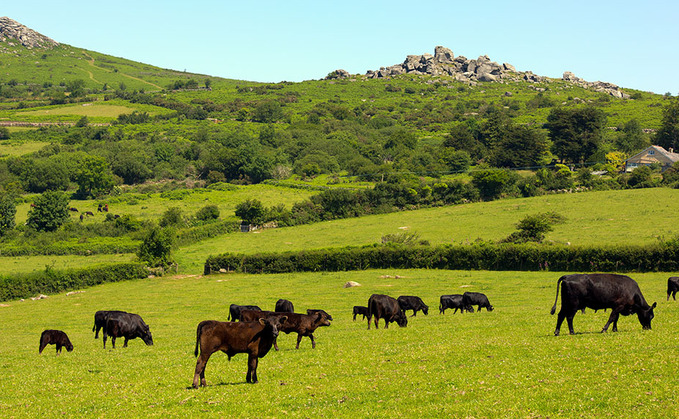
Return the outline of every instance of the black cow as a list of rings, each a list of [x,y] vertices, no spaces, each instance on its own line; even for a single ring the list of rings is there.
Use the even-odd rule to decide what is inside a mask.
[[[362,306],[354,306],[353,309],[353,319],[355,322],[357,314],[358,315],[363,315],[363,319],[365,319],[368,315],[368,307]]]
[[[148,326],[138,314],[121,312],[119,313],[109,313],[106,321],[106,325],[103,330],[103,345],[105,349],[107,337],[111,335],[112,345],[115,350],[115,342],[117,337],[124,337],[125,341],[123,347],[127,347],[128,340],[139,337],[149,346],[153,345],[152,336]]]
[[[66,333],[60,330],[53,330],[49,329],[43,331],[40,338],[39,353],[41,354],[45,347],[50,344],[56,344],[56,354],[58,355],[61,353],[62,347],[66,347],[67,351],[70,352],[73,350],[73,346],[70,341]]]
[[[284,299],[279,299],[276,303],[274,312],[282,312],[293,313],[294,311],[294,307],[292,302],[288,300]]]
[[[670,277],[669,279],[668,277],[667,294],[667,302],[669,299],[671,293],[673,299],[676,300],[675,294],[679,291],[679,277]]]
[[[243,310],[241,313],[241,321],[245,322],[250,321],[255,321],[265,316],[271,316],[286,317],[286,320],[282,322],[279,330],[287,334],[294,332],[298,334],[296,348],[298,350],[302,337],[308,336],[312,343],[312,349],[315,349],[315,339],[313,334],[318,327],[330,325],[330,320],[325,312],[321,310],[313,314],[283,313],[263,311]],[[275,338],[273,344],[276,351],[278,351],[277,338]]]
[[[110,313],[125,313],[124,311],[108,310],[102,310],[96,312],[94,316],[94,323],[92,331],[95,332],[95,339],[98,339],[98,334],[101,329],[105,327],[107,318]]]
[[[654,316],[653,310],[656,306],[655,302],[650,307],[642,294],[637,283],[628,276],[616,274],[577,274],[565,275],[558,279],[556,298],[550,313],[555,314],[559,291],[559,284],[561,288],[561,309],[558,314],[557,324],[554,334],[558,337],[563,320],[567,318],[570,334],[574,334],[573,323],[573,318],[577,311],[587,307],[595,310],[608,308],[612,309],[610,316],[601,332],[606,332],[611,323],[613,323],[613,332],[617,331],[617,322],[620,314],[627,316],[636,313],[643,329],[651,329],[651,321]]]
[[[372,294],[368,301],[368,329],[370,329],[370,323],[373,317],[374,317],[375,328],[377,329],[379,319],[383,318],[385,321],[385,328],[388,328],[389,322],[396,322],[401,327],[407,326],[407,318],[404,312],[400,307],[397,300],[394,298],[386,295],[378,294]]]
[[[312,315],[314,314],[321,313],[326,316],[327,319],[331,321],[333,321],[333,317],[328,313],[325,311],[321,309],[308,309],[306,310],[308,315]]]
[[[240,320],[240,314],[242,310],[252,310],[261,311],[261,308],[255,305],[241,305],[231,304],[229,310],[229,315],[226,320],[235,321]]]
[[[258,383],[257,374],[258,359],[263,357],[269,352],[274,340],[278,336],[281,323],[287,319],[286,315],[280,316],[267,315],[253,322],[232,322],[204,321],[199,324],[197,330],[195,355],[198,356],[198,346],[200,346],[200,356],[197,360],[192,387],[206,386],[205,373],[206,365],[211,355],[220,350],[226,353],[229,359],[239,353],[248,353],[248,368],[246,376],[246,383]]]
[[[400,307],[404,312],[404,313],[408,310],[413,310],[413,314],[412,317],[416,316],[417,311],[421,310],[426,315],[428,315],[428,306],[424,303],[420,297],[414,296],[400,296],[396,299]]]
[[[465,306],[463,302],[463,294],[454,294],[452,295],[442,295],[440,298],[440,303],[439,310],[440,314],[445,314],[445,309],[454,309],[453,315],[459,310],[462,314],[465,311],[474,312],[474,308],[471,306]]]
[[[482,293],[474,292],[465,292],[463,295],[463,307],[470,307],[474,305],[478,305],[477,309],[480,313],[481,309],[485,307],[488,311],[493,311],[493,307],[490,303],[486,295]]]

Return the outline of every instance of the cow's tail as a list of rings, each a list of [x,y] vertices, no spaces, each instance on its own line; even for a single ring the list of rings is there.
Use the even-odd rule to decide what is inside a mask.
[[[196,335],[197,333],[195,349],[194,352],[194,356],[198,356],[199,345],[202,332],[203,324],[202,322],[198,324]]]
[[[553,315],[554,315],[556,311],[556,307],[558,299],[559,293],[559,288],[562,281],[563,277],[560,277],[557,282],[557,286],[556,295],[555,301],[553,306],[551,309],[550,314]]]

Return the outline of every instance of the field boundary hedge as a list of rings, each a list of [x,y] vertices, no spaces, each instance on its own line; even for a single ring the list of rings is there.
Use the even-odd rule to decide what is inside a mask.
[[[0,248],[0,256],[27,256],[50,255],[75,255],[86,256],[98,254],[116,254],[135,253],[140,245],[136,244],[92,244],[84,243],[72,244],[55,243],[45,246],[5,246]]]
[[[78,269],[56,270],[48,267],[43,271],[11,275],[0,276],[0,301],[5,301],[31,297],[40,294],[53,294],[65,291],[80,289],[109,282],[116,282],[135,279],[146,278],[149,274],[144,264],[134,263],[114,264]]]
[[[400,268],[405,269],[495,270],[536,271],[540,270],[594,272],[646,272],[650,271],[671,272],[679,270],[679,243],[662,243],[646,246],[610,246],[603,247],[526,244],[494,244],[483,243],[471,245],[415,246],[373,245],[358,247],[335,248],[279,253],[266,253],[249,255],[229,253],[209,257],[204,264],[204,274],[228,271],[251,273],[279,273],[321,271],[341,271]]]

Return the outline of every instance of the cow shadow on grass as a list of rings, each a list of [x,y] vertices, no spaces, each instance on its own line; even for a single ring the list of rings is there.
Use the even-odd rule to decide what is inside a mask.
[[[242,382],[223,382],[211,384],[207,384],[209,385],[202,387],[204,386],[198,387],[201,388],[205,388],[223,386],[234,386],[247,385],[251,384],[244,381]],[[194,388],[191,384],[190,386],[186,387],[187,390],[194,390]]]

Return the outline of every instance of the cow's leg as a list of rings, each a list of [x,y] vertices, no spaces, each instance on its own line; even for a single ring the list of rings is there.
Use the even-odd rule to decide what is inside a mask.
[[[124,346],[123,346],[124,348],[128,346],[128,337],[124,337]]]
[[[277,343],[277,337],[275,337],[273,341],[273,345],[276,351],[280,351],[279,350]]]
[[[315,340],[313,334],[310,334],[309,336],[312,343],[312,349],[315,349]]]
[[[676,302],[676,296],[677,290],[673,291],[672,296],[674,301],[675,300]]]
[[[56,355],[58,356],[60,354],[62,347],[60,344],[56,344]]]
[[[41,342],[39,348],[39,354],[41,354],[44,349],[47,345],[47,343],[42,341]]]
[[[566,319],[568,324],[570,334],[573,335],[575,334],[573,324],[573,320],[577,310],[573,311],[573,312],[566,315]]]
[[[413,310],[413,315],[410,317],[415,317],[417,312],[417,310]]]
[[[302,335],[298,333],[296,347],[296,349],[299,349],[299,346],[302,339]]]
[[[672,293],[672,291],[668,289],[667,294],[667,300],[665,301],[669,301],[670,296]]]
[[[385,316],[385,329],[388,329],[389,323],[388,317],[387,319]]]
[[[107,338],[107,334],[105,330],[104,332],[103,335],[103,347],[105,350]]]
[[[115,349],[115,346],[116,336],[112,336],[111,339],[112,344],[112,348]]]
[[[353,321],[357,320],[356,319],[357,313],[353,313]],[[669,300],[669,295],[668,298]]]
[[[602,330],[602,333],[607,332],[608,328],[612,322],[614,325],[613,331],[617,331],[617,326],[616,326],[619,316],[619,312],[621,312],[617,309],[613,309],[610,316],[608,321],[605,325]]]
[[[565,313],[562,309],[558,314],[557,322],[554,334],[555,336],[559,336],[561,326],[566,316],[565,317]]]
[[[253,384],[258,382],[257,377],[256,371],[258,362],[258,357],[252,354],[249,354],[248,361],[248,371],[246,377],[246,382],[250,383],[254,383]]]
[[[197,360],[194,376],[193,383],[193,388],[198,388],[200,383],[201,386],[206,386],[205,371],[206,365],[209,359],[211,354],[204,354],[201,347],[201,353]]]
[[[98,334],[100,329],[99,327],[96,327],[95,334],[94,338],[96,339],[98,338]]]

